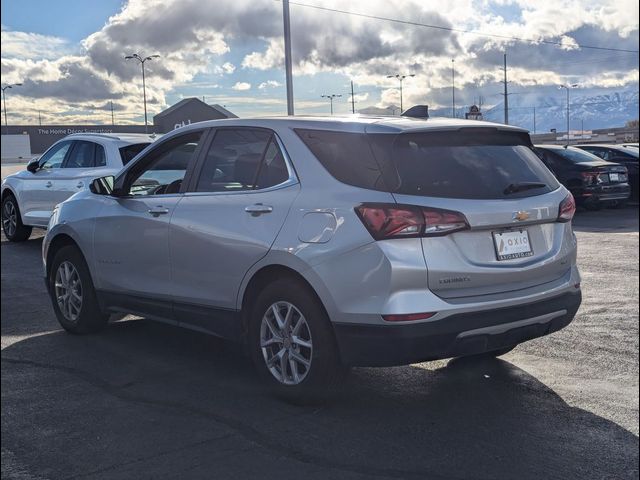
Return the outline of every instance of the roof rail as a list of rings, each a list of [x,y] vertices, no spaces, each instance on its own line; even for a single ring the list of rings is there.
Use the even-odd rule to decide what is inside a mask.
[[[88,135],[106,138],[118,140],[122,140],[121,139],[118,135],[114,134],[93,133],[91,132],[77,132],[66,135],[68,136],[77,136]]]

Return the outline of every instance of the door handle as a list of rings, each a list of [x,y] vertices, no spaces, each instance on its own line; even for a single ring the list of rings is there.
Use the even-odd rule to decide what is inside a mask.
[[[269,213],[273,211],[273,207],[271,206],[265,205],[258,203],[260,204],[256,204],[245,207],[245,212],[249,213],[253,216],[260,216],[258,215]]]
[[[46,188],[51,188],[52,186],[52,182],[50,181],[48,181],[45,185]]]
[[[79,181],[76,186],[76,187],[80,189],[84,187],[84,182],[80,181]]]
[[[161,206],[157,206],[157,207],[150,208],[147,212],[155,217],[156,217],[160,215],[168,214],[169,213],[169,209]]]

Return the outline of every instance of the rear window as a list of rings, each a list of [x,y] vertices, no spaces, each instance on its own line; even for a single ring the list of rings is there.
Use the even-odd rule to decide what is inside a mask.
[[[516,198],[547,193],[559,187],[557,180],[532,151],[528,135],[516,132],[500,132],[496,129],[472,128],[449,132],[410,133],[396,134],[365,134],[310,130],[295,131],[323,165],[337,180],[354,186],[403,194],[451,198],[496,199],[503,198]],[[517,189],[507,187],[527,184],[529,188]]]
[[[123,165],[126,165],[130,161],[139,153],[150,144],[148,143],[141,143],[137,144],[133,144],[122,147],[119,149]]]
[[[552,149],[545,149],[552,152],[561,157],[574,163],[585,163],[597,161],[601,161],[601,158],[588,152],[579,149],[573,148],[556,148]],[[545,150],[543,147],[541,150]]]

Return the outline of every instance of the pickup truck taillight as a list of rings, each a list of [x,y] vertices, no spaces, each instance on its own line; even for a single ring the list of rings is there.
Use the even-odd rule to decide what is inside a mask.
[[[401,238],[407,238],[437,236],[443,236],[458,231],[468,229],[469,225],[465,216],[459,212],[435,208],[398,204],[376,203],[364,203],[354,209],[356,213],[374,239],[379,240]]]

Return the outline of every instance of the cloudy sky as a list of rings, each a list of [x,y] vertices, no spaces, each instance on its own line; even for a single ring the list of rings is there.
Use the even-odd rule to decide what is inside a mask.
[[[451,106],[451,65],[454,58],[457,105],[468,105],[482,98],[487,107],[501,102],[502,54],[508,52],[510,90],[525,96],[533,104],[548,95],[561,95],[556,86],[561,83],[579,83],[586,93],[638,89],[638,53],[585,48],[581,45],[638,51],[638,0],[463,0],[441,1],[419,0],[363,0],[341,1],[300,0],[291,4],[295,104],[297,113],[326,113],[330,107],[322,94],[342,94],[334,103],[336,113],[350,113],[350,80],[355,84],[356,109],[400,103],[397,81],[385,78],[389,73],[416,74],[404,82],[404,106],[426,102],[431,108]],[[21,82],[23,86],[8,91],[7,101],[12,123],[36,123],[41,112],[43,123],[111,123],[110,105],[113,101],[117,124],[142,121],[142,85],[139,65],[123,59],[127,53],[159,54],[162,58],[147,63],[147,96],[151,116],[184,97],[204,97],[208,103],[219,103],[240,116],[286,113],[282,32],[282,4],[276,0],[103,0],[94,3],[83,0],[2,0],[2,84]],[[445,28],[431,28],[370,17],[388,18]],[[366,15],[362,16],[320,9],[313,5]],[[514,41],[505,37],[533,39],[536,43]]]

